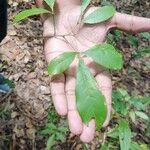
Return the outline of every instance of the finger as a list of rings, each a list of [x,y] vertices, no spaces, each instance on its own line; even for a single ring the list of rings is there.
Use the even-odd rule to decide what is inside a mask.
[[[83,126],[82,121],[76,107],[75,88],[75,77],[71,76],[67,76],[66,79],[66,85],[65,89],[66,95],[68,106],[68,119],[69,127],[71,132],[77,135],[81,134]]]
[[[96,121],[92,120],[87,124],[89,125],[83,125],[83,131],[81,135],[80,136],[81,141],[86,142],[84,143],[88,143],[91,142],[94,138],[96,126],[95,127],[95,122]]]
[[[67,114],[67,106],[66,97],[64,91],[64,86],[65,78],[63,74],[55,76],[54,76],[50,84],[51,92],[52,97],[55,108],[58,113],[58,114],[63,116]]]
[[[107,105],[107,111],[108,109],[107,114],[107,116],[105,121],[103,125],[103,127],[106,127],[108,125],[110,118],[111,111],[112,107],[111,106],[112,100],[111,96],[112,98],[112,86],[111,79],[110,75],[106,72],[105,72],[98,74],[96,77],[97,82],[100,89],[102,93],[105,97]]]

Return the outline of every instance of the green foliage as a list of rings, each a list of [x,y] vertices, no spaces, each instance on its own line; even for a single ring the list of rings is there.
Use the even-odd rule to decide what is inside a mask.
[[[0,120],[8,120],[6,119],[10,118],[10,110],[9,109],[10,103],[5,104],[7,105],[2,105],[1,103],[0,108]]]
[[[99,149],[102,150],[108,150],[110,149],[106,146],[108,145],[103,144],[105,145],[101,145],[103,146]]]
[[[67,126],[66,128],[64,124],[62,124],[58,123],[60,122],[58,115],[53,111],[50,111],[48,114],[48,120],[44,127],[39,131],[39,134],[48,139],[47,142],[46,146],[46,150],[50,150],[54,144],[58,141],[64,142],[66,134],[68,131]]]
[[[82,0],[81,7],[81,13],[83,14],[86,9],[89,5],[91,1],[92,0]]]
[[[139,48],[134,52],[133,57],[136,59],[143,58],[141,57],[148,56],[149,58],[150,54],[150,47],[141,47]]]
[[[53,11],[55,3],[56,0],[44,0],[51,9],[53,13]]]
[[[144,131],[145,135],[149,135],[149,124],[150,120],[146,114],[146,112],[149,110],[147,109],[150,103],[150,97],[146,96],[130,96],[127,91],[122,89],[117,89],[119,90],[113,91],[113,105],[114,111],[115,111],[112,119],[115,119],[116,123],[120,124],[119,125],[112,128],[107,132],[107,137],[105,140],[105,144],[103,145],[106,145],[107,149],[118,149],[120,145],[120,150],[140,150],[146,148],[144,149],[148,150],[148,145],[145,144],[138,141],[136,142],[134,141],[138,133],[130,132],[132,131],[132,127],[134,128],[134,124],[135,125],[140,121],[139,123],[141,123],[141,121],[145,121],[145,125],[147,125],[147,130]],[[130,124],[133,122],[132,126],[131,127],[130,128]],[[139,117],[141,118],[139,121]],[[131,120],[132,122],[129,121]],[[118,141],[119,139],[119,143]]]
[[[14,19],[14,23],[17,23],[27,18],[28,17],[35,15],[37,15],[45,13],[51,13],[47,10],[42,8],[31,8],[33,9],[28,9],[21,12],[16,15]]]
[[[119,136],[118,127],[114,127],[116,128],[112,128],[112,129],[108,131],[107,136],[113,138],[118,139]]]
[[[63,72],[67,69],[68,69],[69,66],[75,58],[75,57],[77,53],[75,52],[66,52],[62,54],[57,57],[50,62],[48,66],[48,72],[50,75],[54,75],[59,74]]]
[[[80,60],[79,63],[77,71],[76,91],[77,107],[81,117],[84,123],[88,123],[92,118],[95,118],[96,122],[96,126],[98,130],[103,124],[103,123],[105,120],[107,112],[107,110],[104,96],[102,94],[99,90],[96,82],[94,78],[82,60]]]
[[[137,116],[145,120],[149,120],[148,116],[143,112],[139,111],[135,111],[136,116]]]
[[[55,135],[53,133],[53,135],[49,137],[47,142],[46,149],[47,150],[51,150],[51,149],[55,142]]]
[[[139,41],[138,43],[138,38],[134,36],[130,35],[128,35],[127,38],[128,43],[132,46],[136,48],[138,47]]]
[[[112,30],[114,31],[110,31],[112,32],[108,34],[107,38],[107,42],[112,45],[116,46],[117,44],[115,43],[120,43],[120,38],[121,40],[123,33],[122,35],[122,31],[116,30]]]
[[[109,19],[114,16],[115,12],[115,10],[113,6],[102,6],[104,7],[100,7],[90,14],[85,18],[83,20],[84,23],[92,24],[99,23],[103,22]]]
[[[148,117],[146,113],[144,113],[144,112],[150,103],[150,101],[149,103],[150,97],[145,96],[143,97],[139,96],[135,96],[133,97],[128,94],[125,90],[121,89],[120,89],[116,91],[113,91],[113,107],[117,113],[121,114],[122,115],[128,117],[126,116],[130,117],[130,118],[133,123],[135,123],[136,119],[136,117],[140,117],[142,119],[146,121],[147,119],[148,121]]]
[[[131,141],[131,131],[127,122],[128,121],[122,120],[119,122],[119,129],[118,127],[119,132],[119,136],[120,146],[121,150],[129,150]]]
[[[148,40],[150,40],[150,33],[148,32],[144,32],[139,34],[144,38]]]
[[[109,69],[121,69],[123,65],[122,55],[116,51],[116,50],[112,45],[108,44],[100,44],[102,45],[97,45],[91,48],[85,52],[84,53],[85,55],[90,57],[97,63]]]

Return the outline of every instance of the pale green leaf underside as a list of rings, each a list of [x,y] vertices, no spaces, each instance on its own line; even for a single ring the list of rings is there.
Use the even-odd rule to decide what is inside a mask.
[[[91,24],[100,23],[105,21],[109,19],[114,16],[115,12],[115,8],[112,6],[103,6],[105,7],[100,7],[96,10],[83,19],[83,22],[86,23]]]
[[[123,65],[122,55],[116,51],[114,47],[112,45],[108,44],[100,44],[102,45],[97,45],[84,52],[85,55],[92,58],[95,62],[109,69],[115,69],[113,70],[120,69],[121,69]]]
[[[59,74],[63,72],[68,69],[70,64],[71,64],[75,57],[77,53],[75,52],[66,52],[62,54],[52,60],[48,65],[48,72],[50,75],[54,75]]]
[[[119,123],[119,129],[118,127],[119,131],[119,136],[120,146],[121,150],[129,150],[131,142],[131,136],[132,138],[131,131],[128,124],[125,120],[121,120]]]
[[[82,119],[85,124],[87,124],[91,119],[95,119],[97,129],[100,129],[102,126],[106,118],[107,110],[105,99],[101,92],[99,90],[96,82],[94,78],[91,73],[82,60],[80,60],[79,63],[77,70],[76,90],[76,94],[77,108]]]
[[[16,15],[14,19],[14,23],[17,23],[23,20],[28,17],[41,14],[46,13],[51,13],[47,10],[42,8],[31,8],[33,9],[28,9],[21,12]]]
[[[55,0],[44,0],[51,9],[53,12],[55,1]]]
[[[145,120],[149,120],[149,116],[148,118],[147,114],[144,113],[139,111],[135,111],[135,114],[139,117]]]
[[[91,1],[92,0],[82,0],[81,7],[81,11],[82,15],[83,13],[89,5]]]

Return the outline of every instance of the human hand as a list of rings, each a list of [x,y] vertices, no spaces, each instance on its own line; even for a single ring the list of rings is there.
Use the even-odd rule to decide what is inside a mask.
[[[48,63],[54,58],[60,54],[64,52],[71,51],[75,50],[81,52],[97,44],[101,44],[105,42],[105,38],[109,29],[115,28],[131,33],[136,33],[150,31],[150,19],[146,18],[123,14],[116,12],[113,18],[106,22],[94,25],[79,25],[78,21],[80,14],[80,6],[81,0],[56,0],[57,6],[56,4],[55,16],[55,24],[54,22],[52,16],[45,20],[46,16],[42,14],[42,20],[44,20],[44,36],[49,37],[45,42],[45,47],[44,45],[46,60],[47,58]],[[89,142],[93,139],[95,132],[95,124],[94,120],[91,120],[88,125],[89,126],[83,124],[76,107],[75,96],[75,74],[76,70],[77,60],[75,60],[70,67],[68,71],[63,74],[53,77],[51,83],[51,92],[55,107],[58,113],[63,116],[66,115],[68,116],[69,126],[71,132],[77,135],[80,135],[80,139],[84,142]],[[107,126],[109,121],[111,109],[111,95],[112,89],[110,76],[101,66],[101,68],[91,60],[88,58],[84,58],[85,63],[87,64],[95,78],[99,86],[99,87],[106,99],[108,111],[107,117],[105,122],[103,126]],[[43,0],[35,0],[38,7],[43,7]],[[97,8],[91,8],[87,13],[87,14],[91,11]],[[54,23],[56,28],[54,30]]]
[[[109,29],[109,21],[102,24],[92,25],[82,25],[78,23],[80,16],[80,7],[77,5],[71,4],[64,7],[58,3],[58,7],[54,18],[49,16],[44,22],[44,37],[49,37],[45,41],[44,49],[45,51],[45,56],[48,63],[53,59],[64,52],[76,51],[81,52],[86,50],[97,44],[105,43],[105,38],[107,33]],[[55,108],[59,115],[63,116],[67,115],[69,124],[70,131],[76,135],[80,135],[80,139],[84,142],[90,142],[94,138],[95,132],[95,121],[91,120],[87,126],[82,121],[76,107],[75,90],[75,80],[76,74],[77,60],[74,60],[69,69],[63,74],[52,77],[50,85],[52,98],[54,103]],[[111,79],[109,74],[106,70],[95,63],[89,58],[84,58],[84,62],[89,68],[95,78],[97,82],[99,87],[106,99],[107,107],[108,111],[106,120],[102,126],[107,126],[109,121],[111,109],[111,94],[112,90]],[[97,8],[91,8],[86,15],[92,11]],[[55,28],[54,26],[55,23]]]

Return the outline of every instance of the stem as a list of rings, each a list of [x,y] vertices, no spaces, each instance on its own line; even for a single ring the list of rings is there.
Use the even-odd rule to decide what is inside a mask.
[[[53,13],[52,18],[53,16],[53,20],[54,32],[54,36],[56,36],[56,24],[55,19],[55,15]]]
[[[65,36],[63,36],[64,39],[69,46],[76,52],[79,52],[72,46],[73,45],[69,43]]]

